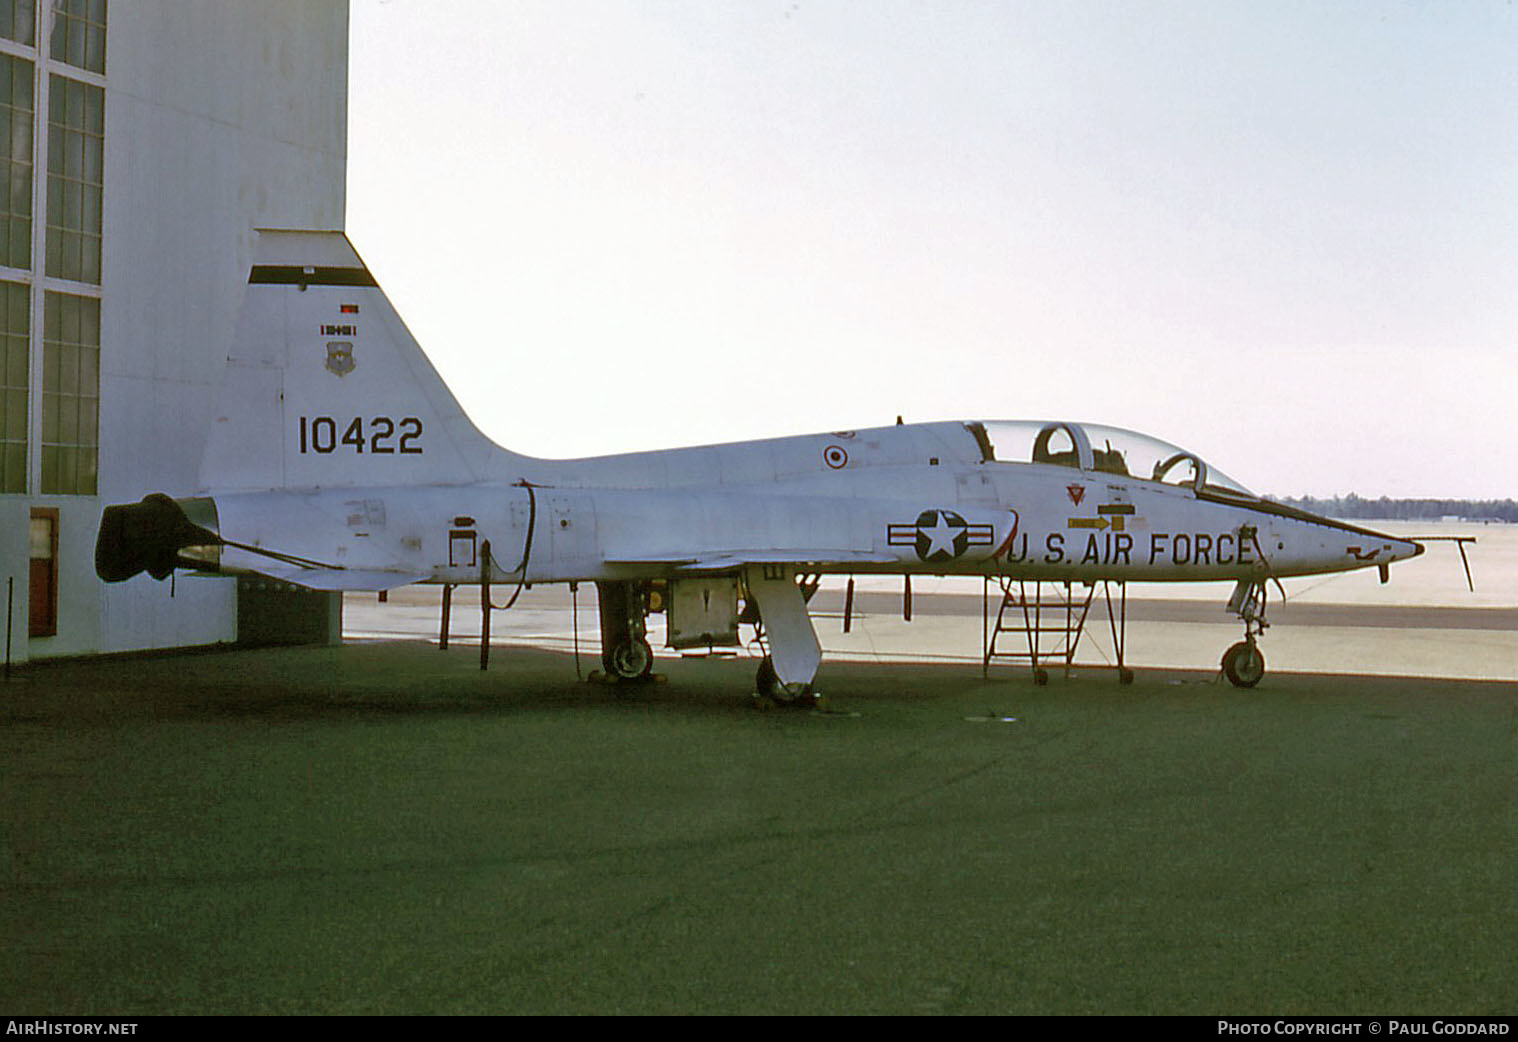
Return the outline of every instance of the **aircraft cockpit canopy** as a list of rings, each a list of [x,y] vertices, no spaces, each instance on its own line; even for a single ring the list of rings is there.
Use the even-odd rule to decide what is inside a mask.
[[[985,461],[1046,464],[1137,478],[1211,493],[1258,498],[1249,490],[1187,450],[1135,431],[1099,425],[1056,421],[986,421],[967,424],[980,445]]]

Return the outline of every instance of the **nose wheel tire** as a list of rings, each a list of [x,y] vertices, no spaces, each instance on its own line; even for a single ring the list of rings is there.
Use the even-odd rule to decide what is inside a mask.
[[[1255,643],[1241,641],[1230,647],[1224,654],[1222,660],[1222,669],[1227,678],[1234,686],[1242,688],[1253,688],[1265,674],[1265,662],[1263,654]]]

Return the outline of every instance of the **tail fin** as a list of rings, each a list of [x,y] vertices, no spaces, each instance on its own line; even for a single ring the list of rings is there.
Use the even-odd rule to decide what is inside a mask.
[[[481,434],[461,409],[342,232],[259,231],[253,265],[201,469],[200,484],[207,491],[231,491],[342,486],[467,483],[484,479],[506,453]]]

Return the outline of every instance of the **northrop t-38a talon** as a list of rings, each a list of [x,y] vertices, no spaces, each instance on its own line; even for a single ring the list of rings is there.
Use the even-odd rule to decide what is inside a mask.
[[[336,232],[261,231],[195,494],[175,499],[161,493],[104,510],[96,551],[97,573],[106,581],[168,576],[177,568],[226,574],[256,573],[319,590],[383,590],[413,583],[504,584],[595,582],[599,596],[603,665],[611,677],[646,677],[653,663],[645,627],[646,614],[661,601],[670,647],[737,646],[740,619],[761,624],[767,649],[757,677],[759,693],[785,701],[808,697],[822,656],[805,601],[820,574],[968,575],[1031,583],[1228,580],[1236,585],[1228,607],[1244,622],[1245,636],[1224,655],[1224,670],[1235,684],[1252,687],[1265,671],[1259,648],[1267,583],[1291,576],[1387,566],[1422,552],[1422,545],[1263,500],[1187,451],[1129,431],[1070,422],[937,422],[563,461],[520,456],[491,443],[467,418],[344,235]]]

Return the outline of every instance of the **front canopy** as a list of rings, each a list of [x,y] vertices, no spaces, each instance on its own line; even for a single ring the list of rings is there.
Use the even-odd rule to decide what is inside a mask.
[[[1185,449],[1141,433],[1108,426],[1060,421],[982,421],[967,425],[980,444],[985,461],[1055,465],[1126,476],[1195,489],[1256,498],[1252,492]]]

